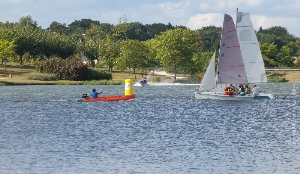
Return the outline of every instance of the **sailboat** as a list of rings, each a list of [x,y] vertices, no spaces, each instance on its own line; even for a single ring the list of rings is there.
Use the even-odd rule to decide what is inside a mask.
[[[251,21],[249,13],[237,12],[237,21],[238,25],[236,27],[232,18],[229,14],[225,14],[224,17],[222,35],[220,45],[220,50],[218,66],[218,71],[216,77],[216,85],[227,84],[245,84],[252,83],[267,82],[264,66],[260,50],[256,36]],[[200,87],[199,92],[195,92],[196,99],[207,99],[230,100],[252,100],[258,98],[271,98],[272,96],[268,94],[259,94],[257,97],[252,94],[240,95],[230,95],[212,91],[204,93],[205,94],[201,93],[201,87]],[[201,86],[205,83],[207,82],[203,80]],[[207,71],[210,69],[208,67]]]

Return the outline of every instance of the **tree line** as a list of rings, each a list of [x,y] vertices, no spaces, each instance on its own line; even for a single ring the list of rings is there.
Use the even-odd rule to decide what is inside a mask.
[[[158,23],[144,25],[138,22],[127,23],[126,17],[120,18],[117,25],[102,23],[88,19],[76,20],[67,26],[54,20],[46,30],[39,27],[36,21],[32,20],[31,16],[24,16],[16,23],[0,23],[0,58],[7,58],[12,61],[17,61],[22,65],[23,61],[36,62],[53,58],[57,58],[66,59],[72,57],[79,57],[82,53],[88,58],[90,67],[100,66],[105,67],[111,73],[113,69],[124,70],[131,69],[134,73],[137,71],[144,73],[148,72],[154,67],[163,67],[175,74],[180,73],[195,75],[203,73],[214,51],[219,49],[219,45],[222,29],[221,27],[210,26],[195,30],[191,30],[184,26],[174,26],[170,23],[166,24]],[[300,54],[300,42],[299,38],[289,34],[286,28],[277,26],[266,29],[261,28],[256,32],[259,42],[264,61],[266,67],[289,67],[294,66],[294,61]],[[94,60],[98,60],[96,65]]]

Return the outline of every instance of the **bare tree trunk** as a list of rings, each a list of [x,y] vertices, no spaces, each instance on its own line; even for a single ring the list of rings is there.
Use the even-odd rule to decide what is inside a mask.
[[[20,65],[24,65],[23,64],[22,56],[24,55],[19,55]]]

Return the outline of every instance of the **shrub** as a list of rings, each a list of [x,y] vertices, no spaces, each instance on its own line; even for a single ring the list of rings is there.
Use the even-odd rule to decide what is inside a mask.
[[[161,80],[161,78],[159,77],[150,77],[149,81],[152,82],[160,82]]]
[[[2,82],[0,82],[0,86],[6,86],[6,84]]]
[[[85,80],[87,79],[88,69],[87,65],[83,64],[83,63],[80,58],[70,58],[66,59],[52,58],[54,59],[49,59],[37,62],[36,68],[37,72],[43,73],[56,74],[59,79],[62,80],[62,79],[69,80]]]
[[[30,74],[27,78],[30,80],[34,80],[47,81],[55,81],[57,80],[57,76],[54,74],[37,73],[36,73],[34,73]]]
[[[286,79],[281,77],[275,76],[269,76],[268,78],[267,76],[268,82],[278,82],[276,83],[282,82],[286,82]]]
[[[87,80],[111,80],[112,78],[112,74],[105,71],[97,70],[98,69],[89,68],[87,72]]]

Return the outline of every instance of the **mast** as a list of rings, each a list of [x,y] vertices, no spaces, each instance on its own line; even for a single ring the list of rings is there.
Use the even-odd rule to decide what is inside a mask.
[[[237,28],[237,24],[238,18],[237,20],[238,16],[238,9],[237,7],[236,17],[236,21],[235,24]]]

